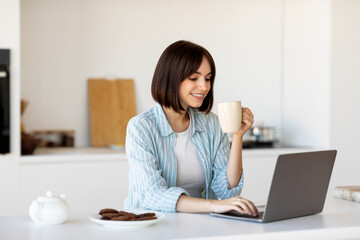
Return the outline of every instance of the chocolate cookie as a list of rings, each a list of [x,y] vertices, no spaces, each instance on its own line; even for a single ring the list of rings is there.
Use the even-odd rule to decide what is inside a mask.
[[[129,221],[131,218],[128,216],[116,216],[118,217],[114,217],[109,220],[113,221]]]
[[[118,213],[118,211],[114,209],[107,208],[105,209],[101,209],[99,213],[101,215],[105,213]]]
[[[138,215],[131,213],[129,213],[128,211],[127,216],[129,216],[131,218],[135,218],[136,220],[137,216]]]
[[[135,221],[150,220],[157,219],[156,215],[155,214],[150,212],[136,215],[136,214],[124,211],[120,211],[118,212],[117,210],[108,208],[104,208],[106,209],[101,209],[99,213],[102,217],[101,216],[101,220],[122,221]]]
[[[127,216],[128,214],[129,213],[124,211],[120,211],[118,212],[119,216]]]
[[[114,217],[116,217],[121,216],[117,213],[104,213],[100,215],[102,216],[101,220],[102,219],[108,220]]]
[[[111,220],[111,218],[109,217],[103,216],[99,219],[104,220]]]
[[[146,216],[148,217],[143,217],[136,219],[139,221],[146,220],[150,220],[157,219],[157,217],[155,216]]]
[[[138,218],[148,217],[152,217],[155,216],[155,213],[142,213],[144,214],[140,214],[139,213]]]

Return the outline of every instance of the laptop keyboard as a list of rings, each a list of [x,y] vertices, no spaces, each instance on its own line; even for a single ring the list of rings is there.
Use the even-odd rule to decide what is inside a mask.
[[[226,212],[221,214],[230,216],[239,217],[251,218],[256,219],[262,219],[264,213],[263,211],[259,212],[259,215],[257,216],[253,216],[245,214],[242,214],[236,211],[229,211],[231,212]]]

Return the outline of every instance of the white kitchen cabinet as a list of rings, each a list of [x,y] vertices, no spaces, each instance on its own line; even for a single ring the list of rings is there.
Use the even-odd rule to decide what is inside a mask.
[[[123,202],[126,198],[128,185],[128,165],[125,153],[91,154],[82,153],[82,154],[45,155],[21,157],[19,171],[19,210],[20,214],[27,213],[28,209],[32,200],[39,196],[43,196],[47,190],[52,190],[56,196],[65,193],[72,212],[93,211],[97,211],[102,208],[110,207],[119,209],[123,207]]]

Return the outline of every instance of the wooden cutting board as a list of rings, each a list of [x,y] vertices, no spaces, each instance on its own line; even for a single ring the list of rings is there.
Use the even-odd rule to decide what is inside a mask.
[[[107,147],[111,144],[125,144],[126,128],[128,122],[132,117],[136,115],[136,107],[134,85],[134,81],[131,79],[118,79],[114,80],[98,79],[88,79],[89,109],[90,114],[91,138],[92,146],[99,147]]]

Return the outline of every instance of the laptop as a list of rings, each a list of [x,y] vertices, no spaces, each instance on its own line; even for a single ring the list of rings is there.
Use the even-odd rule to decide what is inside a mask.
[[[332,171],[334,164],[337,150],[328,150],[326,151],[319,151],[299,153],[279,155],[274,172],[272,181],[268,197],[267,204],[262,206],[257,206],[259,211],[259,216],[255,217],[246,215],[233,211],[222,213],[211,213],[213,216],[226,218],[264,223],[287,219],[316,214],[322,212]]]

